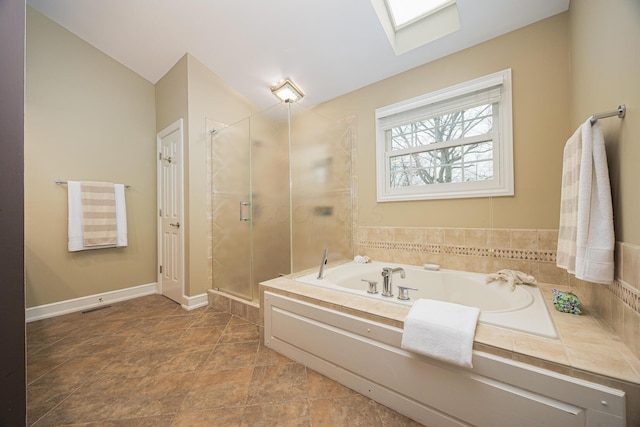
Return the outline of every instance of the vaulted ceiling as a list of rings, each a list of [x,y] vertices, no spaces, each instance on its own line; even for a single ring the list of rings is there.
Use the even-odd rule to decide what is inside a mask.
[[[151,82],[156,83],[187,51],[260,109],[278,102],[269,91],[270,86],[289,76],[308,95],[300,102],[309,107],[559,13],[568,10],[569,0],[457,0],[461,29],[442,38],[398,56],[393,51],[370,0],[27,0],[29,5]]]

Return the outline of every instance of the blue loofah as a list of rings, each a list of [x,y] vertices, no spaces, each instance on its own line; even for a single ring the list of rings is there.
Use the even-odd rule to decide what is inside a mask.
[[[552,289],[553,301],[554,306],[558,311],[567,313],[576,314],[580,315],[582,312],[579,307],[581,304],[581,302],[575,294],[569,292]]]

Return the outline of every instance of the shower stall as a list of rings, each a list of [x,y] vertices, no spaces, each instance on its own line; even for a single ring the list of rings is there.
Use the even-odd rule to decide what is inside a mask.
[[[213,288],[250,301],[258,299],[258,284],[265,280],[319,266],[324,248],[329,248],[330,260],[352,258],[352,123],[347,119],[340,121],[330,120],[298,104],[285,102],[275,105],[228,126],[219,126],[210,132],[210,202],[211,232],[210,275]]]

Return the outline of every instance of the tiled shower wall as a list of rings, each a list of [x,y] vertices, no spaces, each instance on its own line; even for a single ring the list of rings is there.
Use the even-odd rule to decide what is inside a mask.
[[[640,334],[640,247],[619,242],[616,247],[616,281],[610,285],[601,285],[578,280],[564,270],[556,267],[557,230],[505,229],[480,229],[417,227],[386,227],[360,226],[355,228],[354,241],[355,253],[368,256],[375,260],[420,265],[427,263],[438,264],[443,268],[483,273],[491,273],[503,269],[519,270],[532,275],[541,283],[571,286],[573,290],[582,300],[585,307],[606,321],[636,356],[640,358],[640,343],[637,338]]]

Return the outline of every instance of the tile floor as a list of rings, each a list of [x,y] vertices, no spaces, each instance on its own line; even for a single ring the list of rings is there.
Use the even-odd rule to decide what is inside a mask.
[[[28,425],[36,427],[68,425],[81,426],[330,426],[421,426],[411,420],[259,344],[258,326],[242,319],[209,307],[188,312],[159,294],[113,304],[108,308],[84,314],[74,313],[27,324]]]

